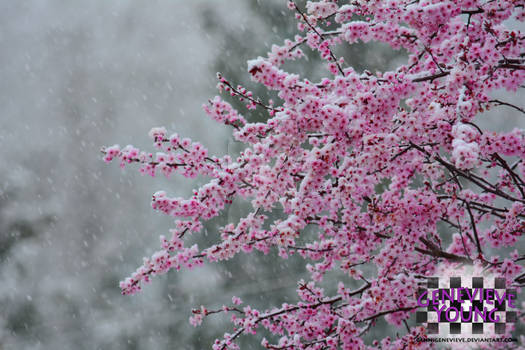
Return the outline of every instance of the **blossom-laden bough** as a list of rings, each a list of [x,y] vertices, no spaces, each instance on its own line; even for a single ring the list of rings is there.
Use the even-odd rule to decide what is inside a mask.
[[[220,96],[213,99],[203,109],[214,121],[231,126],[235,139],[247,145],[238,158],[211,156],[202,145],[157,127],[151,130],[157,154],[143,152],[131,146],[104,148],[104,160],[118,159],[121,164],[138,163],[141,172],[151,175],[178,173],[190,178],[200,175],[211,179],[188,199],[170,197],[164,191],[153,194],[152,207],[178,219],[169,237],[161,236],[161,249],[119,285],[123,294],[137,293],[152,276],[234,257],[241,252],[277,250],[282,258],[299,253],[307,262],[312,281],[299,281],[298,302],[262,311],[246,306],[241,308],[242,301],[234,296],[233,304],[218,310],[194,309],[191,320],[196,326],[208,315],[220,312],[230,313],[235,329],[214,344],[213,349],[237,349],[235,341],[241,334],[255,334],[263,327],[276,336],[276,344],[264,338],[261,345],[270,349],[416,349],[432,347],[431,343],[417,341],[426,334],[424,327],[409,327],[406,321],[416,309],[416,291],[423,278],[433,274],[438,264],[456,267],[473,264],[507,279],[516,289],[525,284],[523,251],[502,255],[500,248],[519,247],[525,230],[525,140],[523,129],[500,132],[485,130],[482,112],[496,108],[502,114],[512,109],[525,113],[521,107],[492,97],[494,91],[504,89],[513,94],[524,87],[525,73],[524,33],[506,27],[511,20],[525,20],[525,1],[513,0],[484,1],[472,0],[355,0],[341,6],[337,1],[308,1],[305,10],[293,2],[287,3],[298,22],[299,35],[280,46],[274,45],[268,55],[248,62],[248,72],[253,80],[278,93],[279,102],[266,102],[219,74],[219,89],[246,103],[247,115],[257,108],[268,114],[267,122],[251,123]],[[334,47],[358,42],[381,42],[408,52],[408,61],[390,72],[357,73],[335,54]],[[210,247],[185,246],[185,237],[203,231],[202,222],[218,216],[235,197],[251,201],[252,213],[221,228],[220,240]],[[283,70],[284,62],[303,58],[305,49],[317,51],[327,64],[328,76],[317,83]],[[365,344],[362,337],[383,317],[391,324],[406,328],[406,334]],[[339,281],[336,295],[325,295],[319,284],[327,273],[337,269],[361,284],[355,290]],[[308,225],[316,228],[316,238],[304,244],[302,234]],[[267,214],[279,206],[287,217],[272,221]],[[373,265],[378,273],[372,276],[364,274],[365,265]],[[510,345],[494,343],[490,347]]]

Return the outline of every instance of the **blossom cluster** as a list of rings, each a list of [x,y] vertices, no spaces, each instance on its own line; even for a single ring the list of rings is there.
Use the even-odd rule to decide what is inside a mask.
[[[258,311],[234,297],[233,305],[210,311],[204,307],[193,310],[192,325],[200,324],[205,316],[222,312],[229,314],[236,330],[215,341],[214,349],[238,349],[235,340],[242,334],[256,334],[262,327],[275,337],[261,340],[262,347],[274,349],[423,349],[432,347],[431,343],[417,340],[425,337],[425,327],[409,327],[407,321],[417,308],[415,293],[425,277],[434,274],[439,263],[452,267],[473,264],[505,278],[516,289],[525,284],[524,252],[504,256],[497,250],[502,247],[517,247],[525,232],[525,132],[518,128],[508,132],[495,132],[480,128],[481,112],[497,108],[502,114],[510,107],[523,113],[523,108],[491,97],[500,88],[514,94],[525,83],[524,34],[506,26],[509,19],[525,20],[525,1],[435,0],[356,0],[341,6],[335,0],[308,1],[305,10],[292,1],[287,4],[298,21],[299,35],[280,46],[274,44],[267,56],[248,61],[248,73],[254,81],[277,93],[279,102],[265,102],[243,87],[233,84],[219,74],[219,89],[247,103],[245,117],[218,95],[203,108],[213,120],[231,126],[235,138],[247,146],[237,158],[211,156],[203,145],[156,127],[150,132],[157,154],[114,146],[103,149],[105,161],[119,160],[122,166],[137,162],[142,172],[151,175],[177,173],[191,178],[201,174],[210,181],[196,190],[191,198],[173,198],[163,191],[153,195],[152,208],[177,218],[171,238],[161,237],[161,249],[120,285],[124,294],[134,294],[154,275],[235,257],[239,253],[278,251],[281,259],[295,253],[304,258],[311,281],[298,281],[298,302]],[[380,42],[408,52],[407,62],[387,72],[357,72],[336,56],[334,47],[358,42]],[[202,232],[202,222],[217,216],[237,197],[249,201],[253,211],[236,223],[229,223],[220,229],[220,239],[210,247],[186,246],[185,235]],[[304,50],[312,50],[324,58],[328,76],[317,83],[283,69],[284,62],[304,57]],[[395,326],[407,326],[398,337],[365,342],[366,335],[380,317]],[[337,270],[348,277],[339,281],[336,295],[326,295],[322,287],[325,276]],[[249,123],[251,109],[262,109],[269,116],[265,123]],[[272,219],[267,214],[276,208],[283,209],[284,217]],[[309,227],[315,227],[315,238],[302,234]],[[373,275],[365,266],[375,266]]]

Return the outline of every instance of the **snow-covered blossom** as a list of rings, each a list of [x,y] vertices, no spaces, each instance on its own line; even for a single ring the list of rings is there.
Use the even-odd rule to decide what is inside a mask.
[[[237,158],[212,156],[202,144],[174,134],[168,138],[165,128],[155,128],[150,131],[157,153],[143,152],[131,146],[121,149],[118,145],[103,149],[105,162],[118,159],[121,165],[139,163],[140,171],[151,176],[178,174],[191,178],[200,175],[210,180],[187,198],[173,197],[163,191],[153,194],[151,207],[177,219],[170,237],[161,236],[161,248],[120,284],[123,294],[137,293],[154,275],[232,258],[241,253],[277,251],[282,259],[298,253],[305,261],[305,268],[310,274],[309,281],[298,281],[298,302],[257,310],[233,297],[233,305],[210,311],[203,307],[193,310],[191,324],[200,325],[204,316],[228,311],[235,330],[213,343],[213,349],[238,349],[235,340],[242,334],[257,334],[262,327],[276,338],[261,340],[263,347],[274,349],[428,349],[433,344],[416,340],[425,336],[425,327],[398,328],[398,338],[384,338],[365,345],[364,336],[380,317],[395,327],[402,326],[417,308],[415,294],[422,279],[435,273],[438,263],[452,269],[471,263],[509,280],[516,287],[525,284],[522,252],[501,257],[495,248],[515,246],[522,242],[525,231],[525,132],[516,128],[509,132],[493,132],[479,128],[478,118],[486,118],[481,112],[510,104],[490,97],[495,90],[505,89],[512,94],[525,83],[524,33],[505,27],[511,18],[524,19],[523,1],[504,0],[424,1],[400,0],[378,1],[357,1],[341,6],[335,0],[308,1],[305,10],[290,0],[288,6],[299,22],[300,34],[280,45],[273,45],[267,56],[248,61],[248,73],[253,81],[278,94],[278,101],[265,101],[219,74],[219,90],[246,103],[245,117],[221,97],[212,98],[203,108],[214,121],[231,126],[235,138],[246,146]],[[375,41],[409,52],[407,61],[387,72],[356,72],[337,56],[336,45]],[[210,247],[189,246],[187,237],[202,232],[202,222],[218,216],[236,197],[249,201],[252,211],[244,217],[219,229],[218,241]],[[285,62],[301,58],[306,46],[325,60],[326,76],[317,83],[285,70]],[[322,287],[326,275],[336,271],[343,275],[329,294]],[[253,108],[268,116],[265,122],[249,123]],[[278,208],[284,217],[267,214]],[[491,349],[509,344],[491,343]]]
[[[468,143],[463,140],[458,138],[453,140],[452,145],[453,149],[452,156],[455,161],[455,166],[460,169],[469,169],[474,166],[478,159],[479,151],[479,147],[477,143],[473,142],[468,142]]]

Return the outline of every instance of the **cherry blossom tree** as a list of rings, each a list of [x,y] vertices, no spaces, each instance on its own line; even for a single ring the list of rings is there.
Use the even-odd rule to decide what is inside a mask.
[[[201,176],[210,180],[187,198],[170,197],[164,190],[153,194],[152,207],[178,219],[168,236],[161,236],[161,248],[120,284],[123,294],[136,294],[154,275],[234,258],[238,253],[257,254],[276,250],[283,260],[294,254],[303,257],[311,280],[297,282],[298,301],[257,311],[233,295],[231,304],[212,311],[204,306],[192,311],[191,323],[198,326],[207,315],[228,313],[234,328],[214,343],[213,349],[237,349],[236,339],[244,334],[273,334],[272,339],[262,338],[262,346],[271,349],[412,349],[433,347],[430,343],[417,341],[426,334],[423,326],[408,326],[407,319],[417,310],[416,295],[419,283],[436,272],[438,264],[454,268],[472,264],[505,278],[516,289],[525,284],[524,255],[518,249],[525,230],[525,133],[520,128],[498,133],[479,126],[488,109],[525,111],[517,105],[491,96],[500,89],[515,94],[525,81],[524,33],[508,28],[509,20],[525,20],[525,1],[425,0],[350,1],[340,6],[336,0],[308,1],[305,9],[290,1],[288,7],[298,22],[298,36],[272,47],[268,55],[248,62],[248,72],[253,80],[278,94],[278,101],[265,101],[218,73],[219,91],[245,103],[246,111],[238,111],[219,95],[204,106],[204,111],[216,122],[231,126],[234,138],[246,145],[239,157],[212,155],[199,143],[175,134],[170,136],[163,126],[150,131],[157,153],[148,153],[131,146],[121,148],[117,145],[103,149],[104,161],[118,160],[122,166],[137,162],[140,172],[153,176],[178,174],[190,178]],[[359,42],[384,42],[395,50],[403,48],[409,53],[408,61],[391,71],[359,73],[345,65],[344,58],[336,56],[336,47]],[[220,228],[220,238],[210,247],[188,246],[188,236],[201,233],[204,222],[218,216],[236,199],[250,201],[252,211],[244,218]],[[327,77],[316,83],[284,69],[304,56],[304,50],[315,50],[326,63]],[[396,338],[377,339],[366,345],[363,338],[381,317],[404,331]],[[338,272],[342,277],[330,296],[322,288],[324,277]],[[266,122],[249,122],[251,111],[258,109],[268,114]],[[281,207],[285,215],[277,218],[268,214]]]

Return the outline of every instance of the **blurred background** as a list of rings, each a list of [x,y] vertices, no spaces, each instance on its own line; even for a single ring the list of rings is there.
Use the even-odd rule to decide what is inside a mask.
[[[159,248],[159,234],[167,234],[173,220],[152,210],[150,204],[151,194],[163,188],[172,196],[186,196],[206,179],[189,180],[176,176],[170,179],[142,177],[132,166],[122,171],[116,164],[107,165],[101,160],[100,147],[118,143],[152,150],[147,134],[151,127],[160,126],[202,142],[213,154],[236,153],[242,148],[230,138],[229,130],[209,120],[201,110],[201,105],[217,93],[215,72],[220,71],[231,81],[245,84],[263,97],[268,97],[261,88],[252,84],[246,71],[246,60],[265,54],[273,43],[280,43],[295,32],[295,21],[281,0],[230,0],[212,1],[152,0],[139,2],[96,0],[87,1],[31,0],[14,1],[0,0],[0,160],[3,165],[0,174],[0,349],[210,349],[213,339],[232,329],[222,316],[206,319],[202,327],[194,328],[187,322],[193,307],[218,308],[236,295],[256,306],[265,307],[295,301],[296,280],[307,277],[302,260],[276,261],[275,256],[240,256],[226,263],[209,265],[192,272],[171,272],[155,279],[141,294],[132,297],[120,295],[118,284],[141,264],[143,258]],[[405,59],[406,52],[392,50],[381,44],[356,44],[340,52],[356,70],[385,71]],[[235,202],[224,215],[207,224],[205,233],[194,240],[205,246],[216,239],[218,227],[245,215],[248,209],[245,203]],[[315,80],[326,72],[315,55],[309,55],[308,59],[298,62],[291,69]],[[500,126],[516,125],[518,118],[510,109]],[[259,348],[258,340],[241,338],[244,348]],[[255,112],[245,115],[249,121],[265,120],[265,115]]]

